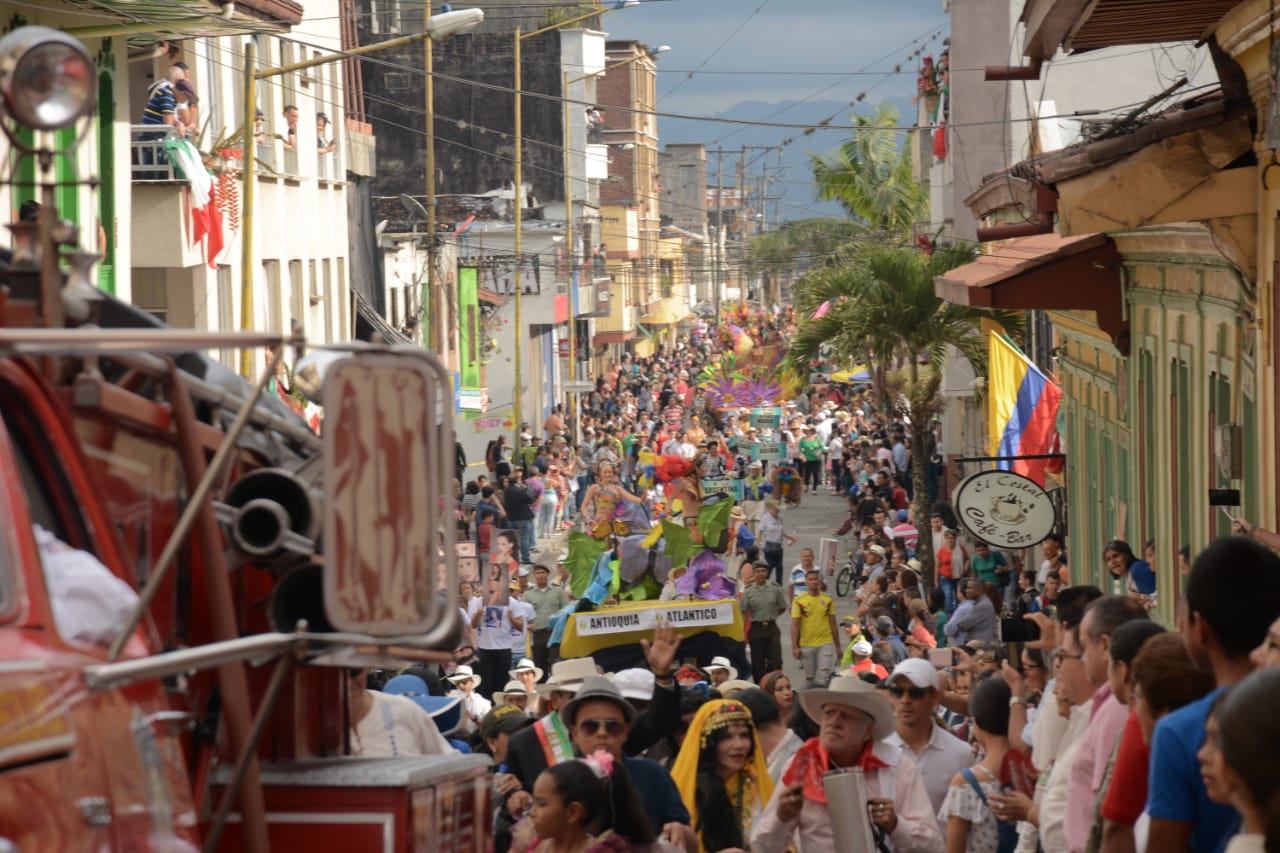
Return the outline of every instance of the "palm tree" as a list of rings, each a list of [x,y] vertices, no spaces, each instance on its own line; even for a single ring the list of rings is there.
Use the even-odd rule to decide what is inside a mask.
[[[847,265],[813,270],[794,287],[796,311],[803,319],[788,346],[787,361],[799,375],[806,376],[820,353],[829,353],[837,363],[851,363],[867,357],[882,380],[894,369],[901,370],[909,420],[915,517],[920,531],[919,557],[923,566],[922,583],[933,585],[933,551],[930,527],[926,522],[930,510],[926,486],[927,440],[933,420],[942,413],[944,402],[940,394],[943,366],[951,347],[973,366],[976,375],[985,375],[987,358],[984,338],[978,333],[982,319],[991,319],[1015,334],[1021,329],[1021,313],[974,308],[947,303],[935,295],[933,278],[973,259],[973,250],[950,245],[928,255],[910,246],[882,244],[870,247]],[[825,302],[829,307],[823,317],[812,319],[814,311]]]
[[[872,118],[854,114],[852,118],[858,128],[840,148],[828,155],[809,154],[819,198],[839,202],[846,212],[872,232],[901,238],[909,236],[928,209],[928,190],[913,179],[910,150],[902,144],[902,134],[897,130],[898,116],[893,105],[882,103]]]

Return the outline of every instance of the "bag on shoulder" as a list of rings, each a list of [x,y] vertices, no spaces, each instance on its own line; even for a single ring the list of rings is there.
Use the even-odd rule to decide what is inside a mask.
[[[1016,823],[996,818],[993,811],[992,815],[996,822],[998,834],[998,840],[997,853],[1016,853],[1019,841]],[[961,772],[965,779],[975,791],[985,806],[990,810],[990,804],[986,795],[971,768],[965,768]]]

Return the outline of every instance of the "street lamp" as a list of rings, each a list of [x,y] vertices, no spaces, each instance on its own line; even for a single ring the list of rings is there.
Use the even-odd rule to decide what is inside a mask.
[[[433,45],[435,41],[472,30],[484,20],[484,12],[479,9],[454,11],[446,4],[439,15],[430,16],[430,0],[423,0],[431,37],[424,42],[426,139],[425,148],[428,254],[427,293],[423,302],[429,300],[430,307],[427,312],[425,344],[427,348],[440,354],[442,338],[439,322],[442,305],[437,285],[437,215],[435,169],[434,72]],[[449,19],[447,24],[439,19]]]
[[[566,239],[570,287],[574,288],[574,247],[571,154],[569,145],[570,127],[570,112],[569,89],[570,85],[629,65],[642,59],[654,57],[671,49],[669,45],[661,45],[644,53],[605,67],[598,71],[570,79],[567,72],[563,72],[563,128],[562,132],[565,185]],[[570,306],[569,363],[569,383],[577,380],[577,317],[573,310],[574,300],[572,292],[568,301]],[[574,424],[578,422],[576,406],[570,406],[571,419]],[[618,147],[624,150],[634,149],[634,144],[626,143]],[[574,392],[570,392],[569,400],[573,400]],[[575,441],[577,436],[575,427]]]
[[[4,116],[33,130],[54,131],[68,128],[93,111],[96,100],[97,75],[92,58],[82,44],[65,33],[44,26],[23,26],[12,31],[0,39],[0,95]],[[22,140],[6,121],[0,121],[0,128],[20,157],[34,156],[44,177],[39,185],[41,192],[41,207],[34,235],[39,248],[42,317],[45,324],[52,328],[63,326],[62,280],[58,245],[75,242],[74,229],[69,234],[55,233],[65,231],[57,220],[55,185],[46,179],[57,152],[69,155],[84,140],[88,125],[62,152],[33,147]],[[76,298],[83,302],[87,294],[79,293]]]
[[[256,70],[256,46],[252,39],[245,42],[243,79],[244,95],[243,133],[244,151],[242,174],[242,202],[243,210],[241,268],[241,328],[247,331],[252,329],[253,299],[253,215],[255,159],[253,149],[257,82],[307,68],[405,46],[423,41],[430,45],[431,39],[440,39],[472,29],[483,21],[484,13],[480,8],[446,12],[426,18],[426,28],[422,32],[274,68]],[[252,375],[251,351],[246,348],[241,353],[241,373],[246,376]]]
[[[522,419],[523,387],[523,290],[521,278],[521,269],[523,245],[522,234],[523,205],[522,120],[522,44],[524,40],[589,20],[607,12],[638,5],[640,0],[617,0],[611,8],[597,10],[523,34],[518,26],[514,32],[514,186],[515,269],[513,280],[515,290],[514,349],[513,423],[515,436],[514,447],[519,451]]]

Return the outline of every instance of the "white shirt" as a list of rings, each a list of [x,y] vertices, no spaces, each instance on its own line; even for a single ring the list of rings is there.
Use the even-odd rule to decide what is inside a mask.
[[[1065,817],[1068,785],[1071,767],[1078,749],[1079,744],[1088,726],[1090,715],[1091,701],[1072,707],[1068,724],[1051,771],[1047,785],[1040,803],[1040,841],[1046,853],[1059,853],[1068,850],[1063,827]]]
[[[896,731],[884,738],[883,742],[900,748],[916,765],[934,808],[934,815],[938,813],[953,778],[960,771],[973,765],[975,758],[969,745],[935,723],[929,740],[918,754],[912,750]],[[945,838],[947,820],[939,819],[939,828]]]
[[[479,722],[492,708],[492,703],[473,689],[471,693],[466,693],[459,689],[449,690],[448,696],[461,698],[463,710],[461,723],[459,729],[465,733],[469,734],[477,730]]]
[[[844,447],[843,442],[839,436],[837,435],[828,442],[826,447],[828,462],[838,462],[842,460]]]
[[[526,651],[527,643],[527,634],[530,627],[536,619],[536,611],[532,604],[512,597],[509,602],[510,614],[524,619],[522,628],[518,631],[512,626],[510,630],[512,652],[515,657],[523,657]],[[511,625],[509,616],[506,624]]]
[[[780,516],[776,516],[770,512],[766,511],[761,518],[758,525],[761,538],[765,543],[776,544],[782,544],[784,537],[784,528]]]
[[[511,648],[512,625],[510,619],[510,608],[505,606],[491,608],[501,611],[500,621],[496,625],[492,623],[491,614],[487,611],[476,628],[478,648],[489,650],[507,649]],[[487,609],[482,598],[476,597],[471,600],[468,609],[468,625],[478,610]]]
[[[372,703],[368,713],[356,723],[353,747],[355,754],[366,757],[391,757],[446,754],[452,751],[449,744],[439,731],[433,718],[423,709],[407,697],[368,690]]]

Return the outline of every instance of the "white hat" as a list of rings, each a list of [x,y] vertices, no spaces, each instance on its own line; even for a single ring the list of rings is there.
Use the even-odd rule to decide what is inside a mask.
[[[874,553],[881,557],[885,557],[885,550],[880,544],[873,543],[867,547],[867,551]]]
[[[574,658],[555,662],[552,666],[551,674],[546,681],[537,685],[537,689],[540,696],[548,696],[554,692],[577,693],[586,678],[597,675],[597,669],[594,661],[590,658]]]
[[[530,694],[519,681],[513,680],[506,683],[503,690],[494,693],[492,702],[496,705],[500,705],[505,703],[509,697],[516,696],[528,697]]]
[[[870,657],[873,652],[873,648],[870,642],[862,640],[853,644],[852,650],[854,654],[860,657]]]
[[[919,658],[908,658],[897,664],[892,671],[889,677],[888,682],[900,676],[904,677],[917,687],[939,689],[940,683],[936,669],[929,661]]]
[[[731,680],[737,679],[738,675],[738,671],[725,656],[717,656],[712,658],[712,662],[703,669],[709,672],[713,670],[726,670],[729,674],[728,679]]]
[[[799,694],[803,709],[816,723],[821,721],[823,707],[830,704],[836,704],[854,708],[867,714],[873,720],[871,736],[877,741],[891,734],[895,728],[894,710],[888,699],[874,686],[856,677],[850,676],[838,676],[832,679],[828,688],[804,690]]]
[[[445,679],[456,685],[460,681],[469,680],[473,682],[473,688],[479,688],[482,681],[481,677],[475,674],[470,666],[464,664],[458,666],[453,674],[449,676]]]
[[[522,658],[513,669],[508,672],[511,679],[517,679],[518,673],[526,671],[531,671],[535,673],[535,681],[541,681],[544,675],[544,671],[533,663],[533,661],[527,658]]]
[[[532,567],[529,565],[521,565],[518,570],[517,573],[519,577],[526,577],[530,575],[532,571]]]
[[[523,440],[528,441],[532,440],[532,435],[527,432],[522,432],[519,437]]]
[[[653,695],[655,686],[655,677],[653,672],[646,668],[630,668],[618,672],[613,675],[613,681],[620,689],[624,697],[629,700],[650,701]]]

